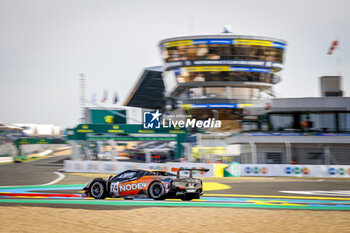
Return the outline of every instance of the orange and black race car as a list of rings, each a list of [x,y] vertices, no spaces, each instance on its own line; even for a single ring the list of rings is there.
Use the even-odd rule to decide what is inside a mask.
[[[101,178],[95,178],[83,187],[84,197],[92,197],[96,199],[103,199],[107,197],[123,197],[124,199],[145,198],[151,198],[157,200],[163,200],[167,198],[178,198],[185,200],[199,199],[202,193],[202,181],[197,178],[193,178],[192,171],[208,172],[210,169],[197,169],[195,168],[191,169],[179,168],[176,175],[168,172],[155,170],[142,170],[144,169],[128,170],[123,172],[115,176],[110,176],[108,180]],[[180,177],[180,171],[189,171],[189,177]]]

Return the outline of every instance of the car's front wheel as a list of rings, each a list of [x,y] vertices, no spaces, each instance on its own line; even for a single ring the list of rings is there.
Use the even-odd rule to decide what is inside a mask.
[[[155,182],[151,183],[148,190],[149,196],[151,198],[157,200],[164,200],[165,198],[165,190],[163,184],[162,184],[159,182]]]
[[[107,195],[106,189],[106,185],[105,182],[99,181],[95,181],[91,184],[90,189],[90,196],[96,199],[105,199]]]

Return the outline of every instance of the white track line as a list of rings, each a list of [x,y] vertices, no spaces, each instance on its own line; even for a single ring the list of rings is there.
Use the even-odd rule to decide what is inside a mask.
[[[295,194],[308,195],[314,195],[331,196],[350,196],[350,190],[333,190],[327,191],[315,190],[311,190],[309,191],[280,191],[278,192],[287,193]]]
[[[65,178],[65,175],[63,173],[57,172],[53,172],[59,176],[59,177],[52,181],[48,183],[44,184],[41,185],[52,185],[56,183],[57,183]]]
[[[65,178],[65,175],[63,173],[57,172],[52,172],[58,175],[59,177],[54,180],[50,182],[45,184],[33,185],[22,185],[6,186],[0,186],[2,188],[20,187],[23,186],[41,186],[52,185],[56,183],[57,183]]]

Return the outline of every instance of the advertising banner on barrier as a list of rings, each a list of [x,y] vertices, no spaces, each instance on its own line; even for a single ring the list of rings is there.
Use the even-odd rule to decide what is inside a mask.
[[[279,176],[302,177],[350,177],[350,165],[299,165],[277,164],[241,164],[240,172],[241,176]]]
[[[214,173],[213,164],[199,163],[143,163],[123,162],[101,161],[80,161],[64,160],[64,166],[65,172],[80,172],[103,173],[117,174],[126,170],[133,169],[148,169],[161,170],[171,172],[171,168],[178,168],[182,167],[187,168],[206,168],[210,171],[205,173],[206,172],[193,171],[193,175],[196,177],[213,177]],[[180,173],[186,175],[188,174],[187,170]]]
[[[235,175],[227,175],[230,176],[276,176],[299,177],[350,177],[350,165],[299,165],[277,164],[235,164]],[[76,161],[66,160],[64,163],[65,172],[79,172],[102,173],[118,174],[119,173],[129,169],[151,169],[167,171],[171,172],[171,168],[177,168],[181,167],[188,168],[206,168],[210,170],[207,173],[201,172],[193,172],[194,176],[199,177],[213,177],[218,174],[215,174],[214,164],[200,163],[145,163],[123,162],[99,161]],[[220,168],[226,170],[226,176],[229,171],[234,170],[224,166]],[[182,174],[187,175],[185,171]]]

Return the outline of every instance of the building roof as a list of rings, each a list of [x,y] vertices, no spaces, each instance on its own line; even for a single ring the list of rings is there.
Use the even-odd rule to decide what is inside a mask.
[[[0,130],[16,130],[23,131],[23,128],[17,126],[4,123],[0,122]]]
[[[243,35],[239,35],[228,33],[224,33],[220,34],[202,35],[201,35],[181,36],[169,38],[162,40],[159,43],[160,47],[163,43],[174,41],[182,40],[201,39],[243,39],[258,40],[262,40],[278,42],[280,43],[287,44],[287,42],[283,40],[275,38],[259,36]]]
[[[263,101],[250,107],[249,110],[251,115],[259,115],[269,113],[281,113],[304,112],[350,112],[350,97],[305,97],[303,98],[279,98]]]
[[[163,71],[161,66],[157,66],[155,67],[151,67],[145,68],[141,76],[134,87],[124,103],[125,106],[138,107],[143,108],[156,109],[160,109],[165,103],[164,94],[165,88],[162,76],[162,71]]]
[[[312,112],[319,111],[323,112],[332,111],[350,111],[350,97],[309,97],[305,98],[277,98],[272,101],[270,112],[282,112],[295,111]]]
[[[15,123],[14,125],[18,127],[23,129],[23,132],[29,135],[38,136],[60,136],[62,128],[59,126],[58,126],[51,124],[45,124],[25,123]]]

